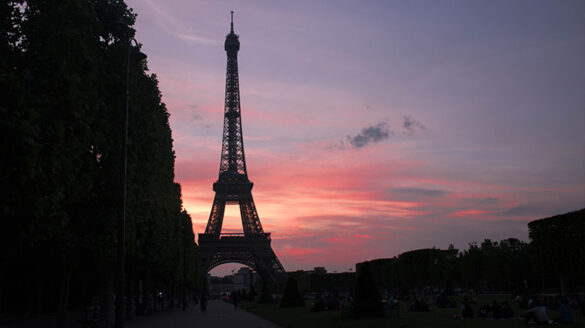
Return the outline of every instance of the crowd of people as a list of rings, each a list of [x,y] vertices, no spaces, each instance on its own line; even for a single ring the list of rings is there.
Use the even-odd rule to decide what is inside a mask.
[[[584,303],[579,295],[565,296],[558,295],[536,296],[520,295],[513,302],[508,299],[494,300],[480,304],[476,293],[470,293],[462,296],[457,312],[452,315],[452,319],[481,319],[498,320],[515,319],[522,320],[527,323],[544,324],[574,324],[574,311],[581,311],[585,315]],[[431,311],[433,307],[442,309],[457,308],[457,302],[454,295],[443,292],[435,293],[434,304],[430,301],[434,297],[413,295],[399,296],[391,294],[384,304],[398,304],[399,300],[407,304],[408,311],[417,312]],[[514,308],[520,309],[515,313]],[[510,302],[515,303],[514,307]]]
[[[478,318],[504,319],[510,319],[514,317],[514,313],[512,309],[507,301],[503,301],[499,302],[495,300],[491,303],[486,303],[480,307],[477,314]]]
[[[584,304],[579,295],[567,296],[529,296],[525,295],[517,296],[513,302],[515,306],[511,306],[509,299],[494,300],[479,305],[477,295],[472,293],[462,296],[458,311],[452,315],[453,319],[465,320],[470,319],[480,319],[499,320],[516,319],[539,325],[548,324],[574,324],[573,311],[584,311]],[[400,303],[402,302],[407,304],[408,311],[419,312],[429,312],[434,307],[442,309],[457,309],[456,297],[445,292],[435,293],[434,303],[428,299],[434,299],[425,296],[409,295],[399,295],[386,291],[382,294],[385,295],[381,301],[386,313],[399,313]],[[350,293],[323,292],[309,294],[304,297],[310,301],[311,306],[310,311],[314,312],[323,311],[343,311],[352,301]],[[233,304],[236,311],[240,300],[246,300],[250,299],[250,293],[243,291],[237,291],[225,296],[225,300]],[[205,312],[207,300],[203,295],[200,299],[201,311]],[[520,309],[516,314],[514,308]]]
[[[321,293],[317,293],[311,296],[312,302],[311,310],[312,312],[325,311],[338,311],[340,310],[343,298],[337,293],[331,292],[325,292]]]
[[[477,312],[477,318],[496,319],[511,319],[516,318],[524,320],[527,323],[534,323],[539,325],[552,324],[574,324],[573,311],[579,310],[583,311],[583,303],[578,295],[569,297],[558,295],[554,297],[552,296],[539,297],[517,296],[516,301],[520,310],[525,310],[523,314],[515,317],[513,309],[507,301],[495,301],[481,305]],[[459,312],[452,317],[456,319],[467,319],[474,318],[474,312],[471,298],[464,296]],[[551,312],[556,314],[552,320],[549,315]]]
[[[526,303],[527,304],[521,303],[522,308],[525,304],[528,309],[523,316],[526,323],[533,322],[537,324],[548,324],[552,323],[559,324],[570,324],[574,323],[573,311],[579,310],[584,311],[584,304],[578,295],[568,297],[559,295],[555,297],[551,296],[541,297],[528,297]],[[552,309],[556,310],[556,316],[551,320],[547,311]]]

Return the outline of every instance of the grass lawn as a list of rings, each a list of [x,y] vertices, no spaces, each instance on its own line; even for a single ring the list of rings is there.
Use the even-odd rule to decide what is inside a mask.
[[[500,320],[480,319],[457,320],[450,318],[459,310],[455,309],[442,309],[434,308],[429,312],[409,312],[405,303],[400,303],[400,318],[376,318],[354,319],[342,318],[339,311],[309,312],[309,306],[296,308],[282,308],[274,304],[260,304],[241,302],[241,308],[287,328],[297,328],[360,327],[389,327],[412,328],[420,327],[445,328],[485,328],[492,327],[496,328],[519,327],[525,327],[524,321],[519,319]],[[474,304],[473,308],[476,313],[480,305],[490,302],[495,299],[500,301],[508,300],[514,311],[515,316],[522,314],[526,310],[519,310],[510,295],[486,295],[479,298],[479,304]],[[573,312],[576,322],[573,327],[585,327],[585,322],[581,312]],[[551,319],[555,316],[556,312],[549,312]]]

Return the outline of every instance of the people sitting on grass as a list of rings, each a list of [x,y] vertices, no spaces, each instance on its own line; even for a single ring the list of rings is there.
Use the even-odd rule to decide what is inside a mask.
[[[341,298],[336,291],[330,292],[318,293],[313,296],[313,300],[312,305],[310,311],[314,312],[323,311],[341,311],[341,305],[343,302]],[[351,298],[348,293],[345,297],[345,304],[351,304]]]
[[[581,311],[582,316],[585,316],[585,303],[580,295],[571,295],[569,298],[569,302],[568,304],[570,308],[574,311]]]
[[[503,319],[508,319],[513,318],[514,314],[514,313],[507,301],[503,301],[501,304],[501,308],[500,317]]]
[[[472,307],[471,308],[471,303],[468,297],[466,295],[463,300],[463,303],[460,309],[460,312],[458,318],[463,319],[469,319],[474,317],[474,313]]]
[[[506,301],[499,303],[496,300],[491,303],[485,304],[481,306],[477,313],[478,318],[501,319],[509,319],[513,317],[513,310]]]
[[[491,304],[485,304],[481,306],[477,312],[478,319],[479,318],[491,318],[492,314]]]
[[[560,303],[558,307],[558,312],[559,310],[558,316],[554,321],[559,324],[573,324],[574,320],[573,321],[573,316],[571,308],[569,306],[567,298],[563,297],[562,297],[560,301]]]
[[[318,294],[314,297],[313,302],[311,309],[312,312],[325,311],[327,308],[327,306],[324,298],[322,294]]]
[[[495,319],[500,319],[501,317],[501,308],[500,304],[496,301],[494,300],[491,307],[492,313],[492,318]]]
[[[417,297],[414,302],[412,302],[409,306],[409,311],[424,312],[430,311],[430,309],[427,303],[423,298]]]
[[[581,310],[581,311],[584,317],[585,315],[585,304],[579,295],[574,295],[569,298],[569,304],[570,308],[576,311]]]
[[[395,309],[399,306],[399,302],[391,293],[390,295],[386,301],[386,307],[389,309]]]
[[[533,299],[531,296],[527,295],[518,295],[516,298],[516,302],[518,303],[518,307],[521,309],[528,309],[531,307],[533,300]]]
[[[452,297],[448,296],[446,292],[444,290],[435,301],[438,308],[455,308],[456,306],[456,302]]]
[[[325,300],[326,304],[326,309],[329,311],[336,311],[340,310],[340,302],[338,297],[336,297],[335,293],[327,293]]]
[[[549,323],[549,320],[546,309],[546,306],[543,305],[541,300],[536,299],[532,303],[531,302],[532,306],[524,315],[525,322],[528,323],[533,322],[540,325]]]

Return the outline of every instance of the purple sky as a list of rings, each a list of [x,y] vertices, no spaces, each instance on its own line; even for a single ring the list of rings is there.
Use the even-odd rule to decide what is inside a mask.
[[[226,60],[223,42],[229,30],[229,10],[235,10],[235,32],[240,35],[239,69],[245,151],[250,179],[255,183],[253,194],[264,229],[273,233],[273,247],[288,271],[322,265],[331,270],[343,271],[364,260],[395,255],[408,250],[427,247],[467,247],[467,242],[514,237],[527,240],[527,221],[585,207],[585,1],[287,1],[184,1],[126,0],[137,14],[137,40],[143,44],[150,70],[159,77],[160,88],[171,115],[176,161],[176,180],[182,184],[184,206],[192,216],[196,233],[204,230],[214,196],[212,186],[218,175],[222,129]],[[242,231],[236,210],[229,208],[224,231]]]

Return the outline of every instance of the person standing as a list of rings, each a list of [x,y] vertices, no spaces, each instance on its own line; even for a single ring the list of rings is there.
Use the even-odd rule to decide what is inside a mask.
[[[232,294],[233,296],[233,302],[235,310],[239,309],[238,308],[238,304],[240,299],[239,292],[237,291]]]
[[[207,298],[205,294],[202,294],[200,300],[200,309],[203,314],[207,313],[206,312],[207,302]]]

